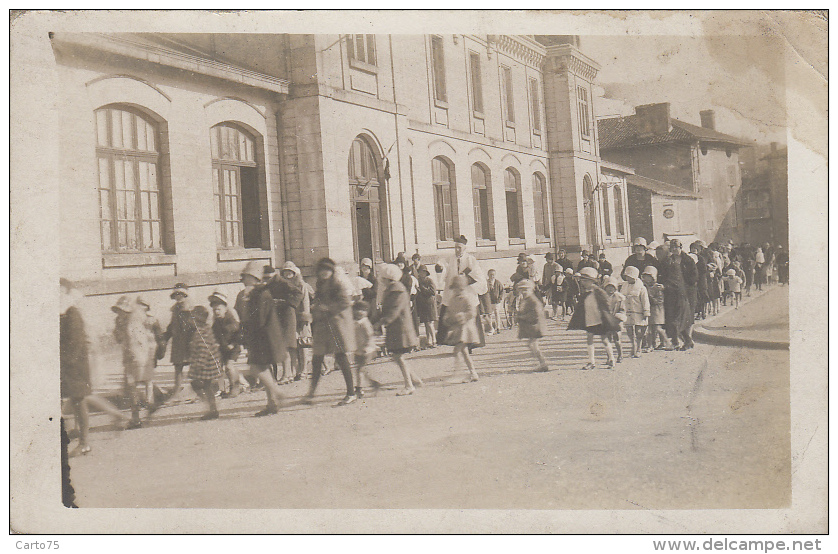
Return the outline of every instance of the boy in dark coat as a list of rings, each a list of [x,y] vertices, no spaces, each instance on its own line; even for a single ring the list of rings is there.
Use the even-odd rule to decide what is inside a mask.
[[[404,389],[396,394],[400,396],[413,394],[415,390],[414,383],[421,386],[423,381],[407,367],[403,356],[420,344],[412,322],[409,295],[404,286],[400,281],[401,271],[397,266],[388,264],[384,266],[380,273],[382,284],[385,288],[382,304],[382,312],[376,323],[376,328],[386,327],[386,336],[385,343],[387,350],[401,370],[404,380]]]
[[[229,383],[229,388],[222,396],[233,398],[240,394],[243,380],[234,363],[238,358],[241,352],[240,340],[241,336],[241,326],[238,315],[234,308],[228,306],[226,295],[216,290],[209,298],[209,303],[214,315],[212,327],[214,336],[219,346],[224,371],[227,375]]]
[[[183,368],[189,364],[189,345],[195,326],[191,319],[192,306],[189,300],[187,284],[178,283],[169,297],[176,301],[171,309],[172,313],[170,322],[163,336],[163,344],[171,340],[171,362],[174,366],[175,376],[175,383],[173,389],[167,393],[170,399],[181,390]]]

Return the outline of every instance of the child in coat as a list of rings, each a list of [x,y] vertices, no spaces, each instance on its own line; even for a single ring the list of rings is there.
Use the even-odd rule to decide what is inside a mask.
[[[192,308],[187,285],[183,283],[178,283],[169,297],[176,301],[171,310],[172,314],[170,322],[163,336],[165,342],[171,341],[171,362],[174,368],[175,385],[168,393],[169,398],[174,397],[182,389],[182,375],[184,366],[189,364],[188,354],[191,337],[194,330],[194,324],[191,320],[191,312]]]
[[[418,334],[414,326],[408,291],[400,280],[403,274],[397,265],[387,264],[380,270],[380,277],[384,290],[381,313],[376,323],[377,328],[386,327],[386,334],[385,343],[387,350],[401,370],[404,381],[404,389],[398,392],[399,396],[412,395],[415,391],[414,385],[423,386],[422,380],[408,367],[404,356],[419,345]]]
[[[623,277],[626,283],[621,287],[621,291],[625,298],[624,303],[626,318],[624,323],[631,346],[631,356],[639,359],[648,323],[648,319],[652,313],[647,289],[640,280],[640,271],[636,267],[630,266],[623,271]]]
[[[741,298],[741,291],[743,280],[737,273],[736,268],[731,268],[726,271],[726,275],[723,279],[724,282],[725,296],[731,299],[731,304],[735,305],[735,309],[738,309]]]
[[[209,410],[201,419],[206,420],[216,419],[220,416],[216,404],[217,380],[221,374],[222,359],[220,350],[211,326],[209,322],[209,312],[205,306],[196,306],[192,311],[192,317],[196,328],[192,334],[189,346],[189,357],[190,361],[189,372],[192,387],[201,399],[207,402]]]
[[[241,375],[234,364],[241,353],[241,326],[238,314],[233,307],[228,306],[227,296],[217,290],[209,298],[209,303],[214,315],[212,327],[213,334],[219,346],[223,368],[229,382],[229,386],[222,396],[232,398],[239,395],[243,387],[247,387],[247,382]],[[220,388],[223,383],[223,375],[219,382]]]
[[[462,383],[474,382],[478,381],[479,377],[474,367],[473,362],[467,348],[469,344],[478,344],[481,339],[476,325],[477,301],[464,293],[468,284],[465,275],[458,275],[452,281],[450,286],[453,296],[446,308],[444,319],[444,324],[448,330],[447,343],[454,345],[454,364],[456,369],[458,358],[461,354],[470,374]]]
[[[568,326],[568,330],[585,330],[587,334],[587,341],[588,363],[581,369],[586,370],[595,369],[595,359],[594,336],[600,336],[607,355],[606,369],[614,369],[614,359],[612,343],[608,335],[615,330],[616,325],[611,325],[607,322],[614,320],[610,312],[608,299],[606,293],[595,284],[599,277],[597,269],[590,267],[582,267],[578,275],[579,285],[582,292]]]
[[[381,387],[381,383],[371,377],[366,370],[366,366],[374,357],[378,349],[375,343],[375,334],[373,326],[368,317],[369,313],[369,305],[366,301],[360,300],[353,305],[353,316],[355,325],[356,339],[354,358],[356,368],[355,375],[355,393],[358,398],[362,398],[364,394],[362,384],[362,374],[369,382],[376,393]]]
[[[671,344],[664,330],[665,321],[664,298],[664,286],[657,282],[658,269],[653,266],[647,266],[644,270],[641,278],[647,290],[650,307],[650,315],[648,320],[649,330],[647,337],[647,345],[645,351],[650,352],[654,349],[673,350]],[[660,345],[655,346],[656,338],[660,338]]]
[[[116,314],[114,330],[114,339],[122,346],[125,387],[131,406],[132,417],[128,425],[129,430],[143,426],[139,416],[140,402],[137,392],[137,384],[150,382],[153,370],[157,346],[154,336],[146,325],[146,315],[144,311],[140,313],[139,307],[136,303],[132,303],[127,296],[122,296],[111,309]],[[153,413],[157,405],[153,403],[149,405],[149,417]]]
[[[535,284],[529,280],[523,280],[516,285],[523,297],[517,313],[517,320],[519,325],[518,338],[527,340],[530,351],[539,363],[535,371],[542,372],[548,371],[547,361],[539,347],[539,339],[544,335],[546,328],[545,314],[543,305],[535,293]]]
[[[504,287],[496,278],[496,270],[490,269],[487,275],[487,286],[490,304],[490,314],[492,327],[491,334],[498,334],[501,328],[500,321],[500,306],[503,301],[504,293]]]
[[[563,306],[562,317],[573,314],[580,291],[579,284],[576,279],[572,268],[568,267],[565,271],[565,278],[563,282],[564,299]]]
[[[710,263],[708,266],[708,292],[710,300],[710,310],[711,315],[718,315],[720,308],[720,299],[723,286],[719,272],[718,267],[715,263]]]
[[[617,290],[620,284],[618,279],[612,275],[603,276],[604,289],[608,297],[609,305],[609,312],[618,320],[622,323],[626,321],[625,305],[625,296]],[[611,342],[615,345],[617,354],[616,363],[622,362],[621,328],[611,332],[608,336]]]

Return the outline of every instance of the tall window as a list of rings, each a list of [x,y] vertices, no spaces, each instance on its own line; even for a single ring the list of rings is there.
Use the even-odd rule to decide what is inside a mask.
[[[521,195],[521,189],[520,174],[512,168],[506,168],[504,176],[509,237],[513,238],[524,239],[524,225]]]
[[[355,34],[353,35],[347,35],[347,47],[349,58],[361,62],[372,65],[376,65],[375,35],[371,34]]]
[[[610,237],[612,235],[611,228],[610,208],[609,201],[609,188],[605,183],[601,187],[602,193],[603,211],[604,223],[605,235]]]
[[[159,137],[155,123],[137,112],[121,107],[108,107],[96,110],[97,148],[100,233],[102,250],[108,252],[120,252],[163,251],[161,214]]]
[[[533,118],[532,127],[535,132],[540,132],[541,128],[541,122],[540,99],[538,81],[535,79],[530,79],[529,83],[530,85],[530,97],[532,117]]]
[[[478,53],[470,52],[469,55],[471,79],[472,104],[474,112],[483,112],[483,102],[482,79],[480,56]]]
[[[431,39],[432,61],[432,65],[434,85],[434,96],[437,101],[447,102],[447,94],[445,72],[445,63],[442,37],[432,35]]]
[[[442,157],[437,157],[432,160],[432,169],[434,197],[436,221],[437,239],[441,241],[453,241],[458,234],[456,207],[456,191],[454,183],[454,174],[453,165]]]
[[[479,239],[494,240],[494,227],[492,219],[493,212],[491,204],[491,178],[488,169],[480,164],[473,164],[472,169],[473,199],[474,208],[476,237]]]
[[[614,194],[615,214],[617,234],[622,237],[626,235],[624,213],[624,206],[622,190],[621,186],[614,186]]]
[[[533,187],[536,236],[539,238],[550,238],[549,201],[546,188],[546,182],[544,177],[541,173],[535,172],[532,181]]]
[[[589,104],[588,99],[588,93],[587,89],[581,86],[577,86],[577,92],[578,108],[579,124],[582,135],[586,137],[590,136]]]
[[[258,174],[254,138],[243,130],[231,124],[224,123],[210,129],[213,164],[213,189],[215,205],[216,239],[220,248],[261,248],[261,211],[259,199]]]
[[[505,118],[507,122],[515,122],[514,111],[513,84],[512,81],[512,73],[510,67],[501,66],[501,74],[502,94],[505,107]]]

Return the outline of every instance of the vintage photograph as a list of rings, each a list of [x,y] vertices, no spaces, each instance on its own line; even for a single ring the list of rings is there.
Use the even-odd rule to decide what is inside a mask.
[[[12,234],[12,324],[22,294],[50,297],[33,318],[48,320],[40,334],[17,335],[55,360],[33,373],[12,361],[12,461],[32,459],[20,431],[36,432],[55,483],[33,488],[33,470],[12,470],[12,491],[18,486],[56,495],[47,512],[70,512],[62,530],[95,508],[124,509],[417,510],[613,511],[792,511],[801,445],[817,437],[803,487],[825,484],[825,385],[808,405],[824,428],[794,418],[793,334],[824,321],[826,260],[826,206],[811,203],[825,196],[826,138],[803,126],[788,105],[805,97],[825,126],[826,15],[813,12],[660,12],[644,33],[645,14],[516,12],[505,35],[504,12],[494,12],[483,32],[449,32],[476,28],[468,13],[426,12],[417,28],[409,13],[370,13],[351,35],[354,13],[329,13],[321,28],[299,13],[296,27],[281,13],[115,12],[21,13],[18,33],[12,17],[11,63],[36,96],[11,93],[12,122],[39,96],[48,103],[28,140],[12,147],[12,224],[50,216],[35,240]],[[758,532],[822,532],[826,524],[826,491],[820,487],[806,517]],[[805,347],[809,385],[826,382],[825,327]],[[792,143],[824,161],[809,183],[790,178]],[[10,515],[22,531],[47,532],[53,528],[23,496]],[[664,515],[651,523],[670,533],[713,531]],[[27,290],[28,256],[51,268],[42,287]],[[331,532],[289,520],[277,515],[266,532]],[[98,512],[78,528],[95,533],[127,530]],[[14,392],[34,376],[48,385],[32,405]],[[789,70],[793,54],[806,58],[817,89]],[[453,531],[392,521],[390,532]],[[587,532],[582,513],[575,527],[548,526],[539,532]],[[459,532],[532,532],[521,527],[460,528]],[[241,532],[232,522],[219,528],[184,527],[180,532]],[[32,185],[21,165],[38,165],[40,184]],[[790,207],[790,197],[805,190],[809,208]],[[809,223],[795,240],[792,219]],[[661,32],[666,21],[685,32]]]

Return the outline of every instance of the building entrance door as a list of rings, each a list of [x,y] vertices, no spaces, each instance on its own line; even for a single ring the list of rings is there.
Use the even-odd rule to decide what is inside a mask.
[[[386,230],[385,189],[379,178],[379,162],[368,142],[359,136],[352,144],[349,161],[349,177],[352,225],[355,259],[359,261],[364,258],[370,258],[375,263],[384,263],[389,253]]]

